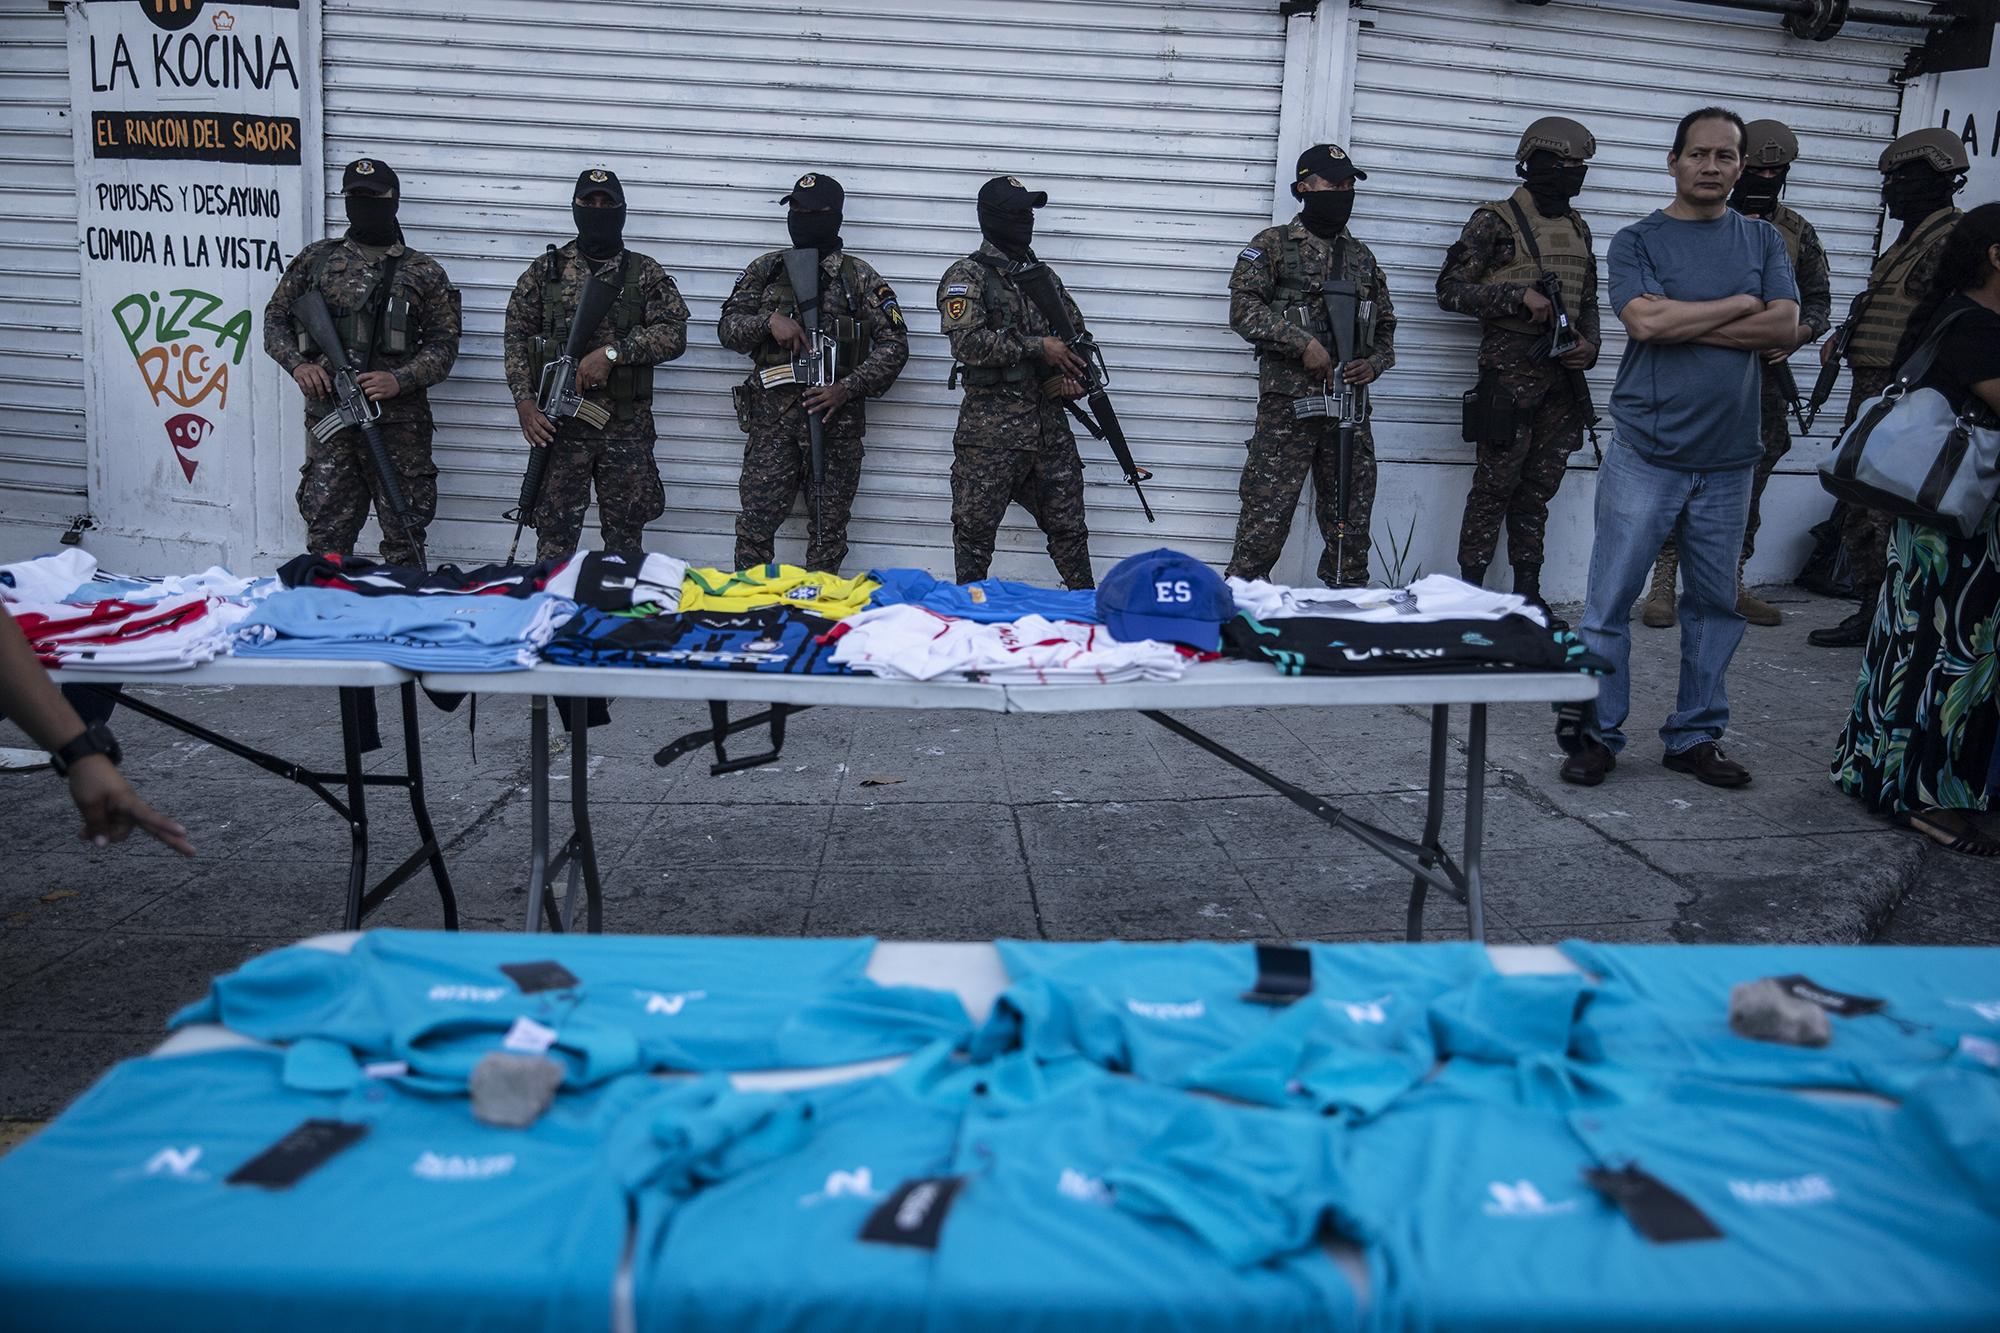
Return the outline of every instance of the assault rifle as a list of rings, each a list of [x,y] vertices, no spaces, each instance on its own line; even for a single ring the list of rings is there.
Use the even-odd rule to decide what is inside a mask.
[[[584,354],[584,344],[609,312],[621,289],[590,274],[582,289],[561,356],[543,365],[536,393],[536,404],[560,435],[565,420],[577,419],[593,429],[602,430],[610,422],[610,410],[583,397],[578,385],[578,366]],[[547,445],[531,447],[515,508],[502,514],[503,521],[511,518],[516,524],[506,563],[514,563],[522,530],[531,520],[540,500],[554,440]]]
[[[1796,377],[1788,361],[1764,362],[1764,367],[1798,423],[1802,434],[1810,430],[1810,418],[1805,404],[1802,399]]]
[[[1575,329],[1563,298],[1560,280],[1553,272],[1544,270],[1535,283],[1536,288],[1549,302],[1552,308],[1550,345],[1546,355],[1553,360],[1558,360],[1581,345],[1581,338]],[[1586,429],[1594,450],[1598,448],[1598,426],[1600,421],[1584,371],[1570,368],[1568,377],[1571,393],[1585,413]]]
[[[1085,368],[1081,378],[1089,411],[1068,400],[1064,406],[1094,438],[1107,444],[1123,472],[1125,482],[1132,486],[1149,523],[1157,521],[1140,484],[1151,479],[1153,474],[1137,465],[1107,392],[1109,376],[1100,346],[1072,320],[1052,271],[1040,261],[1030,259],[1004,270],[1034,305],[1055,335],[1081,360]]]
[[[1335,499],[1336,515],[1335,540],[1337,568],[1343,572],[1348,510],[1352,488],[1352,467],[1355,438],[1367,412],[1367,386],[1348,384],[1343,377],[1344,367],[1361,355],[1372,342],[1376,311],[1374,302],[1360,300],[1358,285],[1349,280],[1329,278],[1322,283],[1322,297],[1332,340],[1332,381],[1318,394],[1294,400],[1295,419],[1332,418],[1337,424],[1337,451]],[[1344,271],[1337,261],[1333,271]]]
[[[784,265],[799,306],[799,320],[806,334],[807,350],[788,364],[770,368],[760,376],[767,389],[786,382],[798,385],[802,392],[833,385],[839,376],[838,341],[823,330],[820,257],[817,249],[793,248],[784,251]],[[826,469],[824,417],[807,410],[808,441],[810,529],[816,539],[820,529],[822,493]]]
[[[1853,338],[1859,326],[1859,319],[1867,304],[1868,292],[1864,290],[1856,296],[1850,305],[1846,319],[1833,332],[1830,349],[1823,362],[1801,421],[1801,433],[1809,433],[1814,422],[1836,388],[1842,364],[1846,358]]]
[[[332,364],[335,408],[312,425],[311,432],[320,443],[329,443],[342,429],[357,428],[361,433],[367,458],[386,506],[421,568],[427,568],[400,482],[379,428],[380,406],[366,396],[358,381],[358,371],[340,339],[324,297],[314,288],[297,299],[291,307],[292,316],[300,322],[310,340]]]

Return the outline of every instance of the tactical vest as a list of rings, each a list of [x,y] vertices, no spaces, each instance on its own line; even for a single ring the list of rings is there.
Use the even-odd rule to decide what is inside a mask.
[[[1480,210],[1492,212],[1506,224],[1513,239],[1513,260],[1489,273],[1481,281],[1485,284],[1535,284],[1545,270],[1557,275],[1567,311],[1573,320],[1580,317],[1591,256],[1590,245],[1580,220],[1573,211],[1556,218],[1545,217],[1535,208],[1532,197],[1523,186],[1508,199],[1482,205]],[[1504,330],[1532,334],[1548,334],[1549,325],[1536,323],[1521,313],[1485,321]],[[1533,246],[1519,223],[1524,218],[1532,232]],[[1541,263],[1535,262],[1538,249]]]
[[[836,369],[838,375],[845,376],[865,359],[867,346],[861,319],[862,304],[856,294],[858,271],[854,259],[843,253],[838,269],[838,287],[844,302],[844,313],[836,315],[829,309],[831,289],[823,285],[821,293],[822,327],[831,333],[837,344]],[[776,263],[773,278],[766,291],[778,293],[779,308],[800,319],[800,303],[791,283],[788,271],[781,258]],[[792,353],[770,338],[766,338],[753,355],[753,364],[759,369],[788,364],[793,360]]]
[[[1909,320],[1924,293],[1909,291],[1908,283],[1912,273],[1934,244],[1941,244],[1962,213],[1957,208],[1946,208],[1929,216],[1904,239],[1883,252],[1871,271],[1867,298],[1848,346],[1848,360],[1853,367],[1889,369]]]
[[[1799,213],[1783,205],[1779,205],[1774,213],[1768,220],[1779,232],[1784,242],[1788,256],[1795,273],[1806,227],[1805,221]]]
[[[1004,279],[992,265],[975,255],[982,282],[982,304],[987,314],[988,328],[1015,327],[1037,337],[1028,325],[1030,318],[1040,323],[1040,316],[1025,296]],[[1017,385],[1042,378],[1046,372],[1040,364],[1025,358],[1005,367],[973,367],[954,362],[948,383],[951,388],[961,382],[972,388],[989,388],[1004,384]]]
[[[1334,347],[1323,292],[1323,283],[1328,280],[1360,281],[1358,243],[1338,239],[1327,243],[1330,257],[1324,273],[1316,275],[1309,269],[1299,237],[1287,226],[1278,251],[1272,301],[1286,321],[1305,329],[1332,353]],[[1374,351],[1373,320],[1357,331],[1357,355],[1366,356]],[[1337,253],[1340,271],[1336,274],[1332,260]]]
[[[564,263],[558,249],[551,244],[544,255],[542,291],[543,331],[531,354],[531,377],[538,382],[545,362],[559,357],[567,342],[575,311],[564,306],[561,292]],[[612,368],[606,386],[614,420],[631,421],[643,410],[649,411],[653,392],[653,367],[620,362]],[[627,251],[620,261],[621,290],[608,314],[619,342],[645,322],[645,298],[641,284],[632,277],[631,252]]]
[[[387,254],[360,304],[350,307],[327,300],[327,307],[337,333],[353,365],[369,369],[377,353],[390,357],[407,355],[416,343],[409,296],[394,290],[396,274],[408,252],[406,247],[403,255]],[[323,279],[338,245],[327,245],[315,257],[308,271],[310,288],[323,291]],[[302,329],[299,334],[300,351],[310,356],[318,350]]]

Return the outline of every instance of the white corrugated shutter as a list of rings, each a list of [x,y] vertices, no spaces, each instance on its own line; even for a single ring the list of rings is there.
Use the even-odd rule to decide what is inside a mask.
[[[39,4],[10,6],[0,14],[0,518],[53,531],[85,509],[86,473],[76,189],[64,14]]]
[[[1037,251],[1058,266],[1108,352],[1118,407],[1139,458],[1159,475],[1149,494],[1161,521],[1149,527],[1102,446],[1083,438],[1094,552],[1100,562],[1163,543],[1223,562],[1233,530],[1236,483],[1254,400],[1253,359],[1227,328],[1226,279],[1236,250],[1270,218],[1285,32],[1272,0],[1161,4],[1132,0],[1031,0],[979,7],[892,0],[858,6],[492,0],[451,13],[387,0],[324,0],[328,187],[344,161],[367,152],[391,161],[406,183],[405,225],[415,244],[439,257],[464,292],[467,334],[454,378],[435,392],[443,517],[435,544],[441,554],[500,555],[524,449],[501,377],[500,317],[515,278],[548,241],[570,236],[569,193],[578,169],[603,162],[620,172],[631,202],[627,239],[674,275],[693,311],[689,354],[659,371],[655,404],[669,508],[648,543],[712,560],[729,556],[742,442],[728,397],[748,363],[716,342],[718,306],[747,260],[786,241],[778,198],[801,171],[825,169],[846,186],[848,247],[880,268],[911,314],[912,360],[888,398],[870,405],[867,463],[853,527],[851,567],[893,561],[949,569],[949,447],[958,396],[944,387],[950,358],[932,302],[942,270],[978,244],[972,199],[984,178],[1012,172],[1052,195],[1038,222]],[[1049,574],[1039,532],[1016,510],[1003,529],[995,572]],[[780,550],[796,559],[803,523],[795,517]]]
[[[1376,392],[1377,443],[1384,457],[1415,463],[1468,464],[1472,448],[1459,440],[1459,395],[1475,379],[1476,322],[1437,308],[1434,285],[1445,251],[1478,203],[1503,197],[1514,188],[1513,155],[1521,130],[1540,114],[1568,114],[1590,127],[1599,146],[1579,205],[1593,228],[1604,284],[1604,255],[1615,232],[1672,199],[1664,162],[1678,118],[1701,104],[1722,104],[1750,119],[1776,117],[1794,128],[1803,148],[1784,197],[1816,226],[1832,262],[1836,320],[1864,281],[1874,251],[1879,213],[1877,155],[1894,135],[1900,95],[1888,76],[1901,65],[1910,37],[1858,28],[1823,44],[1792,39],[1771,15],[1668,3],[1646,5],[1627,0],[1562,0],[1536,7],[1505,0],[1370,0],[1361,16],[1352,118],[1353,152],[1369,174],[1354,226],[1387,268],[1400,319],[1398,364]],[[1603,357],[1590,379],[1602,413],[1625,337],[1606,307]],[[1818,367],[1815,347],[1794,357],[1795,373],[1808,393]],[[1806,471],[1819,452],[1794,449],[1785,469]],[[1573,463],[1589,466],[1588,448]]]

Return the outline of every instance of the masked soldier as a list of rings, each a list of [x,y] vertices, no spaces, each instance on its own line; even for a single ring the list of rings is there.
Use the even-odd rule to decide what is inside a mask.
[[[1337,503],[1340,428],[1333,414],[1299,416],[1297,400],[1324,397],[1336,385],[1359,391],[1394,364],[1395,318],[1383,272],[1370,251],[1346,231],[1358,180],[1367,179],[1341,148],[1324,143],[1300,154],[1291,190],[1302,210],[1289,224],[1264,229],[1241,251],[1230,281],[1232,328],[1256,349],[1260,364],[1258,413],[1240,483],[1241,510],[1228,574],[1250,580],[1267,577],[1283,547],[1306,476],[1314,478],[1317,519],[1326,544],[1318,565],[1319,578],[1329,586],[1361,586],[1367,582],[1370,518],[1376,483],[1374,450],[1365,412],[1352,439],[1344,533]],[[1358,290],[1356,327],[1342,336],[1331,327],[1324,283],[1351,282]],[[1350,336],[1355,356],[1340,364],[1335,355],[1343,336]]]
[[[537,559],[563,558],[577,548],[594,480],[604,550],[638,550],[645,525],[665,512],[663,486],[653,452],[656,435],[652,413],[653,367],[685,352],[688,311],[675,284],[654,259],[624,248],[625,196],[616,174],[598,167],[579,174],[572,206],[578,238],[536,259],[517,282],[506,310],[503,336],[505,372],[525,440],[533,447],[553,449],[538,505],[529,520],[538,534]],[[561,356],[586,281],[593,276],[618,291],[609,312],[588,337],[576,373],[578,392],[611,414],[600,430],[577,418],[566,418],[559,428],[544,415],[535,398],[542,365]]]
[[[1831,325],[1830,271],[1827,256],[1813,227],[1799,213],[1779,202],[1791,164],[1798,157],[1799,147],[1793,132],[1778,120],[1755,120],[1746,127],[1743,172],[1729,202],[1739,213],[1768,220],[1780,231],[1793,266],[1800,297],[1800,323],[1794,347],[1761,352],[1765,363],[1761,394],[1763,456],[1756,465],[1740,566],[1737,612],[1753,624],[1773,627],[1783,622],[1780,610],[1750,593],[1742,584],[1741,569],[1751,557],[1760,521],[1760,500],[1772,471],[1791,446],[1787,414],[1793,402],[1779,386],[1779,370],[1794,350],[1824,335]],[[1657,629],[1676,624],[1675,590],[1679,548],[1670,536],[1656,564],[1651,590],[1641,609],[1643,623]]]
[[[863,460],[864,400],[886,392],[908,360],[908,335],[894,291],[868,263],[842,249],[843,190],[837,181],[821,172],[804,175],[780,202],[790,205],[787,221],[794,248],[817,254],[819,328],[834,343],[834,381],[805,390],[795,381],[795,360],[817,356],[802,322],[801,297],[793,288],[782,249],[760,256],[747,267],[724,304],[718,329],[722,346],[751,356],[754,372],[736,391],[739,423],[749,436],[739,483],[741,509],[736,522],[736,568],[747,569],[773,561],[775,535],[802,489],[811,490],[808,413],[823,421],[824,484],[807,511],[818,519],[807,540],[806,568],[837,573],[847,551],[846,531]]]
[[[307,529],[308,552],[350,554],[373,502],[382,532],[382,558],[389,564],[421,565],[425,530],[436,512],[436,468],[432,455],[433,422],[426,390],[445,379],[456,359],[461,332],[460,297],[439,262],[405,244],[397,220],[400,191],[396,172],[378,159],[362,158],[347,165],[341,182],[349,224],[344,236],[307,245],[287,268],[264,310],[265,351],[291,375],[305,395],[308,427],[334,409],[331,361],[305,337],[290,307],[310,289],[321,292],[364,394],[381,408],[379,428],[411,513],[407,535],[389,508],[358,428],[344,429],[325,444],[308,434],[298,501]]]
[[[987,577],[999,525],[1010,501],[1022,505],[1045,533],[1048,551],[1066,588],[1094,588],[1088,545],[1081,460],[1063,405],[1081,395],[1084,367],[1008,274],[1011,267],[1036,260],[1031,247],[1035,210],[1047,204],[1047,192],[1030,191],[1012,176],[992,178],[978,191],[977,214],[984,241],[976,252],[947,269],[937,289],[938,306],[955,361],[950,381],[965,388],[954,439],[952,513],[957,581],[970,582]],[[1059,295],[1080,330],[1082,315],[1058,280]]]
[[[1930,291],[1946,239],[1963,213],[1951,201],[1965,185],[1969,162],[1963,142],[1950,131],[1930,127],[1898,137],[1882,154],[1877,165],[1883,176],[1882,198],[1891,218],[1902,225],[1896,240],[1875,262],[1866,289],[1848,315],[1854,326],[1846,350],[1853,378],[1846,422],[1851,425],[1862,403],[1886,390],[1894,357],[1912,313]],[[1818,646],[1856,646],[1864,644],[1886,570],[1886,550],[1891,520],[1879,512],[1847,506],[1841,538],[1861,601],[1859,609],[1840,623],[1809,633],[1808,641]],[[1822,362],[1832,358],[1835,340],[1822,347]]]
[[[1468,441],[1476,446],[1476,471],[1462,520],[1458,557],[1463,579],[1482,584],[1505,524],[1515,592],[1539,603],[1548,507],[1594,415],[1579,376],[1596,362],[1599,344],[1598,276],[1589,227],[1570,202],[1581,191],[1596,144],[1588,129],[1571,119],[1550,116],[1531,123],[1517,145],[1515,172],[1523,182],[1508,199],[1480,206],[1449,250],[1435,287],[1440,308],[1481,319],[1480,380],[1467,414]],[[1546,290],[1550,276],[1559,292],[1566,328]]]

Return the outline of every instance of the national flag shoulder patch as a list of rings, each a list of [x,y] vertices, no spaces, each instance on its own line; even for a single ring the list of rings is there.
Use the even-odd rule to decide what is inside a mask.
[[[1239,260],[1252,261],[1262,258],[1264,252],[1260,247],[1250,246],[1244,248],[1239,254]]]

